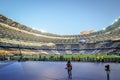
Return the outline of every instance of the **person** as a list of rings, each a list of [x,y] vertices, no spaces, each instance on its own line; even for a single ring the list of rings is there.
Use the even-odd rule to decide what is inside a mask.
[[[69,60],[66,65],[67,67],[66,68],[68,72],[68,78],[71,79],[72,79],[72,65],[70,60]]]
[[[80,61],[80,57],[79,58],[78,56],[77,61]]]

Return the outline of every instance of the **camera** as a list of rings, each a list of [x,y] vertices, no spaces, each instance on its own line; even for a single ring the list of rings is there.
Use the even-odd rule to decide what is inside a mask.
[[[105,66],[105,71],[110,71],[110,65],[108,64],[106,65]]]

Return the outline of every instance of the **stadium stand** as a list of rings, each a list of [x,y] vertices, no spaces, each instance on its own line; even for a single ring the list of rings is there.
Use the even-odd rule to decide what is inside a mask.
[[[14,21],[0,14],[0,55],[12,55],[23,54],[27,55],[38,54],[38,55],[43,54],[93,54],[102,53],[100,54],[107,53],[120,54],[120,18],[114,23],[106,28],[105,30],[102,30],[88,34],[83,35],[79,34],[73,35],[61,35],[44,32],[44,33],[40,31],[36,30]],[[80,42],[83,41],[85,42]]]

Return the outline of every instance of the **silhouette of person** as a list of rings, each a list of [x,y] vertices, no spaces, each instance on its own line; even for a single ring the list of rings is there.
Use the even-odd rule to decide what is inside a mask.
[[[66,68],[68,72],[68,78],[71,79],[72,79],[72,66],[71,61],[68,61],[66,65],[67,67]]]

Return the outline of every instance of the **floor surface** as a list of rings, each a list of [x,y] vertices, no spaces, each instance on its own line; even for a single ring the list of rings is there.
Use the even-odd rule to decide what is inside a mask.
[[[66,68],[66,62],[49,62],[33,61],[20,62],[12,61],[0,61],[0,80],[107,80],[106,75],[105,68],[103,67],[107,64],[111,65],[110,66],[111,71],[110,72],[110,80],[120,80],[120,63],[98,63],[82,62],[72,62],[73,69],[72,70],[72,79],[68,79],[67,69],[66,71],[65,66]]]

